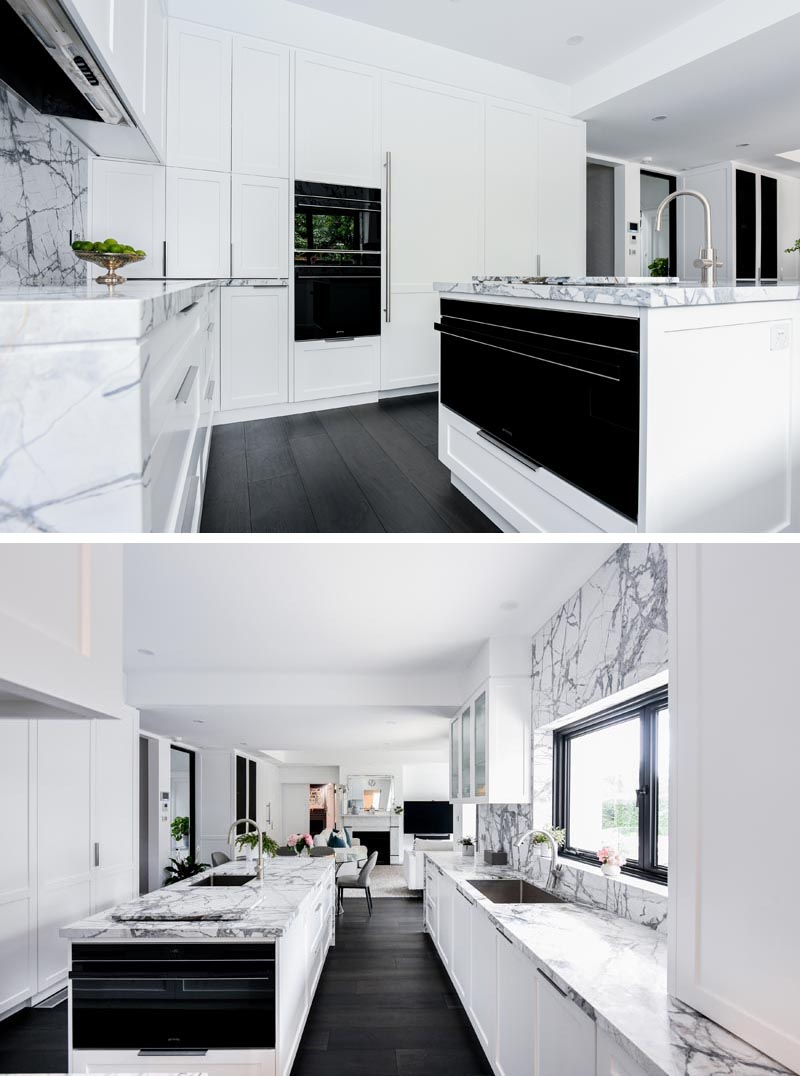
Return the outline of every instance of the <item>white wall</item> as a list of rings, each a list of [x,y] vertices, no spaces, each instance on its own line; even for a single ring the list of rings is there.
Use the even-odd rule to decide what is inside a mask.
[[[269,39],[306,50],[315,51],[453,86],[525,103],[560,113],[569,113],[571,106],[571,93],[566,85],[412,38],[282,0],[228,0],[223,5],[217,0],[169,0],[169,15]]]
[[[403,798],[406,800],[449,799],[449,774],[447,761],[437,761],[435,762],[423,762],[407,764],[402,767]]]

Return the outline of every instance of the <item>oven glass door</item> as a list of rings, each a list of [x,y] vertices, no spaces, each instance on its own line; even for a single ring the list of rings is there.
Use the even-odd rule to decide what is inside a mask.
[[[182,1050],[240,1048],[272,1048],[275,1044],[275,988],[274,971],[267,976],[256,978],[179,978],[131,979],[74,978],[72,984],[73,1045],[80,1049],[143,1049]]]
[[[458,317],[443,316],[437,328],[441,334],[441,402],[537,466],[543,467],[635,522],[638,514],[639,445],[639,355],[633,352],[496,325],[473,323]]]
[[[380,274],[363,275],[354,270],[342,269],[327,272],[297,270],[295,288],[295,339],[305,340],[376,336],[381,334],[381,308],[382,298]]]
[[[379,209],[364,209],[342,206],[317,206],[298,197],[295,208],[295,243],[296,259],[312,263],[317,259],[313,256],[324,252],[379,253],[381,248],[381,214]]]

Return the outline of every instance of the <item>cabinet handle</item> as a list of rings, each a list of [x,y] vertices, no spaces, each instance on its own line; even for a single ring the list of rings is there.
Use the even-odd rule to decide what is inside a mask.
[[[386,172],[386,296],[385,319],[387,324],[391,322],[391,312],[392,250],[391,228],[392,224],[392,151],[386,151]]]
[[[537,970],[542,979],[552,987],[563,997],[569,1000],[568,994],[562,989],[539,968]]]
[[[208,334],[212,333],[215,327],[215,323],[214,322],[210,322],[206,330]]]
[[[94,866],[99,868],[100,862],[100,846],[99,842],[94,842]]]
[[[475,906],[475,901],[471,898],[465,893],[459,889],[457,889],[458,894],[464,899],[471,905]]]
[[[508,936],[504,934],[500,927],[496,927],[496,930],[500,937],[510,944],[513,944],[512,940]]]
[[[208,383],[205,395],[205,400],[209,401],[213,400],[215,391],[215,379],[210,379]]]
[[[165,278],[167,274],[167,244],[166,239],[163,243],[163,272],[162,274]]]
[[[192,364],[188,369],[175,398],[176,403],[185,404],[188,400],[199,370],[198,366]]]
[[[341,336],[339,337],[327,338],[323,338],[323,342],[327,343],[342,342],[353,342],[356,338],[352,336]]]
[[[186,306],[181,309],[180,312],[181,314],[185,314],[189,312],[198,305],[197,301],[193,301]]]
[[[536,276],[541,276],[541,254],[537,254],[536,271]]]
[[[191,1049],[179,1048],[177,1049],[143,1049],[139,1050],[137,1056],[144,1057],[178,1057],[182,1056],[203,1057],[207,1055],[208,1049]]]

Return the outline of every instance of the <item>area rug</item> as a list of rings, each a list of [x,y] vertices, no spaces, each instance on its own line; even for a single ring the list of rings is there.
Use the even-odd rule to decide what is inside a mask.
[[[407,889],[403,868],[398,865],[376,865],[370,878],[370,891],[373,898],[402,898],[420,900],[422,895],[421,891]],[[362,890],[344,889],[344,898],[356,898],[364,901],[364,894]]]

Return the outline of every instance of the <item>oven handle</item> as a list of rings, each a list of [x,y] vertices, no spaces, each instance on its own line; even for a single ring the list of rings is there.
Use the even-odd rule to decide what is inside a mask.
[[[362,280],[368,281],[372,280],[379,279],[379,272],[372,275],[346,274],[317,275],[315,274],[296,274],[296,279],[301,281],[306,280],[318,280],[337,281],[345,279]]]
[[[621,383],[621,378],[601,373],[565,363],[556,362],[542,357],[493,344],[478,338],[474,338],[454,333],[444,328],[438,323],[434,325],[435,330],[446,336],[498,350],[530,359],[560,368],[569,370],[616,383]]]
[[[385,159],[386,175],[386,236],[385,240],[386,260],[386,295],[385,320],[387,324],[391,322],[392,312],[391,306],[392,264],[392,152],[387,150]]]
[[[373,208],[358,206],[350,206],[322,204],[317,205],[296,201],[295,206],[296,209],[309,209],[324,212],[328,214],[340,214],[348,212],[357,213],[365,212],[374,213],[381,213],[380,208]]]

